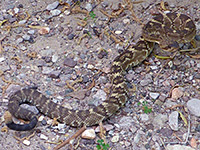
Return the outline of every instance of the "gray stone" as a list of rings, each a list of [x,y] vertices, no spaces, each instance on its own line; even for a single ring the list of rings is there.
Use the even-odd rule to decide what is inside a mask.
[[[57,8],[59,4],[59,1],[55,1],[54,3],[48,5],[46,9],[48,10],[52,10]]]
[[[48,67],[44,66],[42,72],[44,74],[48,74],[52,72],[54,70],[50,67]]]
[[[175,145],[167,145],[166,148],[168,150],[195,150],[195,149],[189,146],[181,145],[177,145],[179,144]]]
[[[98,90],[96,94],[94,95],[93,96],[94,99],[105,100],[106,98],[106,93],[102,90]]]
[[[69,66],[67,67],[72,67],[72,68],[76,66],[77,64],[78,63],[71,58],[66,58],[64,61],[64,65]]]
[[[123,116],[120,120],[119,123],[120,127],[125,128],[130,128],[130,125],[131,127],[134,123],[134,121],[132,117]]]
[[[189,100],[187,103],[187,107],[193,115],[198,116],[196,117],[200,117],[200,100],[198,99],[194,99],[196,98]]]
[[[56,52],[52,57],[52,62],[55,62],[53,63],[57,62],[57,61],[59,58],[58,54]]]
[[[144,122],[149,120],[149,116],[146,114],[140,114],[140,118],[142,122],[143,121]]]
[[[50,12],[52,16],[56,16],[60,15],[61,11],[57,9],[53,10],[50,11]]]
[[[176,111],[172,112],[169,116],[169,125],[172,130],[177,131],[178,131],[178,119],[179,113]]]
[[[22,37],[25,41],[29,41],[31,37],[29,36],[31,35],[23,35]]]
[[[162,128],[165,124],[166,124],[167,118],[168,120],[167,115],[159,114],[155,116],[155,119],[154,117],[152,124],[153,122],[154,127]]]

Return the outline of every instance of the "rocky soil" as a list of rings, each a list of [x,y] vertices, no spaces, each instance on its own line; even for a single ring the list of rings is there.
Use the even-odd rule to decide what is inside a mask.
[[[52,127],[53,120],[39,113],[35,107],[24,105],[21,107],[26,107],[36,113],[38,113],[39,121],[36,128],[30,131],[20,132],[9,130],[5,132],[5,125],[3,116],[7,108],[9,97],[13,92],[24,87],[37,86],[39,91],[57,103],[71,109],[87,109],[96,105],[106,99],[110,87],[109,72],[110,67],[113,60],[117,55],[125,50],[129,45],[137,42],[141,35],[141,23],[145,24],[155,15],[160,11],[164,12],[169,11],[182,13],[188,15],[194,20],[197,30],[196,42],[197,48],[200,44],[200,0],[169,0],[165,2],[158,0],[139,1],[125,0],[109,0],[105,1],[101,0],[72,1],[68,0],[60,2],[55,0],[2,0],[0,4],[0,98],[0,126],[1,130],[0,135],[0,150],[11,150],[15,149],[24,150],[47,150],[55,148],[62,141],[66,140],[79,130],[78,128],[73,128],[61,123]],[[164,52],[156,45],[154,51],[144,63],[127,71],[126,78],[130,93],[130,99],[122,109],[102,124],[106,130],[104,142],[107,143],[112,150],[157,150],[200,149],[200,70],[199,49],[196,51],[182,51],[177,53],[173,59],[163,59],[167,56],[172,56],[173,54]],[[86,133],[72,141],[60,149],[66,150],[70,149],[85,150],[97,149],[98,141],[100,139],[98,126],[87,127]],[[191,44],[180,44],[180,48],[185,50],[191,48]],[[14,120],[19,123],[20,121],[16,119]]]

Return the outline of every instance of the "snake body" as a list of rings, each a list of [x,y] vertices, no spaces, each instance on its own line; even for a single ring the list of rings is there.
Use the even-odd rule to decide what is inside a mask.
[[[133,45],[115,58],[111,66],[111,72],[110,70],[112,87],[110,96],[101,104],[96,107],[86,110],[71,110],[64,107],[53,102],[48,98],[42,94],[35,88],[25,88],[20,90],[16,92],[10,97],[8,107],[9,112],[15,117],[30,121],[30,123],[21,125],[14,123],[10,117],[5,117],[5,121],[7,126],[11,129],[21,131],[30,130],[34,128],[37,123],[37,116],[30,111],[20,107],[21,103],[29,103],[37,107],[40,112],[52,118],[57,118],[57,120],[66,124],[72,126],[76,127],[85,125],[90,126],[97,124],[102,121],[108,118],[112,115],[123,106],[126,102],[128,98],[128,90],[126,84],[124,75],[127,69],[137,65],[147,58],[153,49],[154,47],[154,43],[158,43],[162,49],[169,51],[174,51],[178,49],[178,44],[181,43],[190,42],[194,37],[196,33],[196,28],[194,22],[187,15],[176,13],[172,13],[162,14],[160,13],[143,26],[142,38],[134,45]]]

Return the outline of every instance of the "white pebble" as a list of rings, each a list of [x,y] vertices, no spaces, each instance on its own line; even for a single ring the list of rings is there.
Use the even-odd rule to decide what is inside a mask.
[[[88,129],[84,131],[81,136],[83,137],[81,138],[90,139],[94,139],[96,136],[94,129]]]
[[[24,140],[23,143],[24,144],[28,146],[30,145],[30,141],[26,140]]]
[[[40,138],[44,140],[48,140],[48,137],[43,134],[42,135],[41,133]]]

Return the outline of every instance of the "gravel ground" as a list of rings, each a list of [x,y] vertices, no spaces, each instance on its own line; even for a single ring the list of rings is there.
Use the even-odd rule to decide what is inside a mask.
[[[3,129],[4,125],[3,113],[7,110],[8,98],[11,93],[23,87],[33,86],[37,86],[39,91],[57,103],[69,108],[78,109],[86,109],[100,103],[105,99],[110,86],[109,79],[109,68],[114,58],[126,48],[128,44],[135,44],[141,35],[141,26],[138,20],[134,18],[131,11],[126,9],[121,12],[117,17],[109,18],[103,12],[110,14],[115,11],[119,12],[120,3],[126,5],[126,1],[117,1],[112,0],[104,1],[84,1],[75,5],[72,10],[68,9],[69,5],[74,6],[72,1],[67,1],[68,3],[62,4],[54,0],[20,0],[16,1],[12,0],[4,0],[0,2],[0,54],[0,71],[1,75],[0,82],[1,87],[0,91],[1,95],[0,106],[0,128]],[[188,54],[184,52],[176,54],[175,59],[159,59],[155,57],[156,55],[165,56],[169,56],[173,54],[164,53],[156,44],[154,52],[143,64],[129,70],[126,75],[127,83],[130,90],[130,98],[125,107],[121,109],[118,113],[102,123],[108,132],[105,133],[106,141],[113,150],[143,150],[186,149],[190,150],[195,149],[200,149],[200,77],[200,71],[199,50]],[[60,141],[68,138],[79,130],[60,123],[56,126],[51,126],[52,119],[40,114],[39,123],[35,129],[27,132],[18,132],[10,130],[7,132],[0,131],[0,149],[41,150],[53,149]],[[141,22],[146,23],[159,11],[164,9],[189,15],[194,21],[197,28],[197,47],[200,42],[200,0],[183,1],[177,0],[170,0],[165,3],[158,0],[149,0],[149,1],[130,4],[135,15]],[[88,150],[95,149],[98,144],[97,140],[100,139],[98,128],[95,126],[86,129],[93,132],[89,137],[94,139],[78,138],[61,149],[69,149]],[[37,113],[39,112],[33,107],[24,105],[29,109]],[[190,48],[189,44],[179,45],[184,49]],[[32,135],[31,138],[24,140],[23,138]],[[67,86],[68,82],[72,87]],[[16,118],[15,121],[20,122]]]

